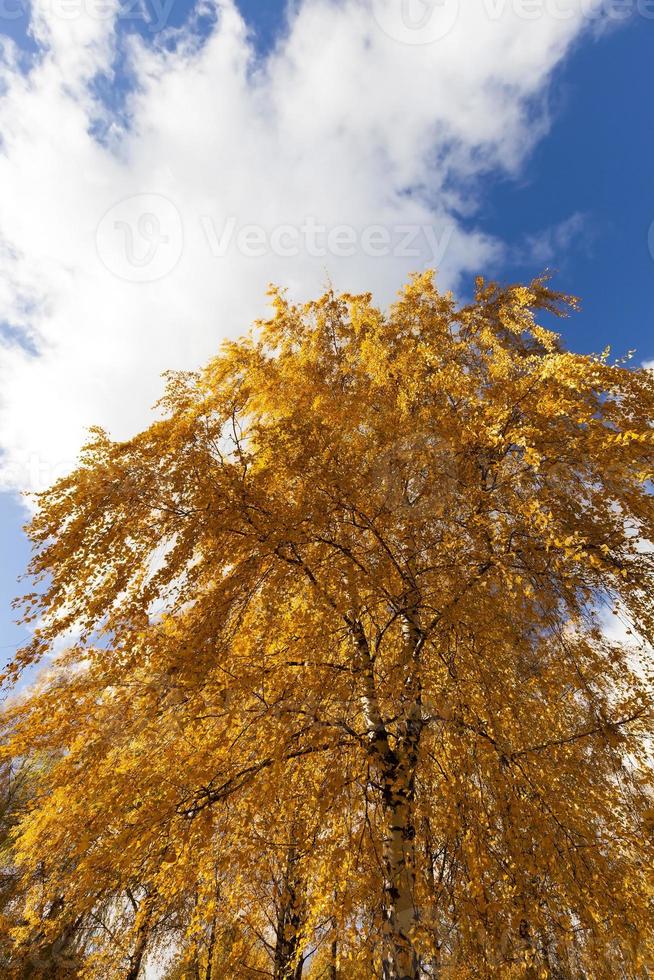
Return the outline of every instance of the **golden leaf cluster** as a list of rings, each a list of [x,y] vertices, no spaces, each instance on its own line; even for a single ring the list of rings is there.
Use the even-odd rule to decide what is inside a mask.
[[[29,961],[34,976],[137,977],[155,956],[168,959],[168,977],[384,980],[544,977],[638,978],[654,971],[652,714],[653,556],[654,379],[650,373],[569,351],[542,322],[575,304],[540,281],[503,288],[479,279],[474,300],[461,308],[424,274],[414,277],[387,314],[366,295],[327,295],[301,306],[275,290],[272,315],[195,374],[170,374],[156,422],[129,441],[117,442],[95,429],[76,470],[42,495],[32,525],[34,590],[23,606],[35,636],[8,671],[7,682],[65,641],[68,647],[38,686],[6,708],[3,751],[7,787],[17,765],[29,765],[33,787],[13,809],[6,835],[13,890],[3,898],[4,975],[18,977]],[[602,624],[606,611],[617,610],[632,632],[627,642],[613,641]]]

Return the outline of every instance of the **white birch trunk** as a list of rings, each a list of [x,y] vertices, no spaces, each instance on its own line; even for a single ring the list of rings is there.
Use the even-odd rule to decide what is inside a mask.
[[[411,818],[411,796],[416,747],[413,743],[417,731],[407,717],[407,746],[401,755],[391,747],[379,706],[374,680],[373,664],[365,634],[360,624],[355,624],[354,637],[357,659],[356,667],[362,683],[361,702],[368,735],[371,756],[382,787],[382,800],[385,818],[383,856],[385,877],[383,902],[384,930],[383,980],[419,980],[418,962],[413,943],[413,933],[418,920],[414,897],[415,872],[414,867],[414,830]],[[419,711],[417,704],[409,714]]]

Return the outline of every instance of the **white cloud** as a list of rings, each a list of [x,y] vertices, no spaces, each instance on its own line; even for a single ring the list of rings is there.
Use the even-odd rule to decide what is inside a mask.
[[[461,274],[486,268],[501,256],[502,244],[472,229],[481,176],[496,168],[515,173],[547,126],[546,95],[549,76],[588,23],[593,1],[569,2],[565,18],[545,4],[539,18],[521,16],[518,4],[473,0],[428,5],[427,14],[453,19],[439,39],[415,45],[413,34],[397,40],[399,0],[303,0],[296,8],[283,39],[266,59],[256,58],[242,20],[229,0],[218,4],[213,30],[202,44],[193,26],[159,35],[150,44],[117,30],[116,0],[95,9],[89,0],[79,0],[77,16],[63,18],[55,0],[38,0],[33,24],[42,53],[27,73],[18,69],[15,52],[7,45],[0,77],[0,321],[8,325],[0,350],[0,440],[5,454],[1,480],[5,487],[41,486],[57,476],[74,458],[87,425],[98,423],[123,438],[146,422],[164,369],[196,367],[215,351],[222,337],[241,333],[265,308],[266,283],[276,280],[304,299],[317,293],[329,276],[338,289],[372,289],[381,302],[389,300],[410,270],[437,264],[444,284],[455,287]],[[110,73],[118,55],[134,84],[126,103],[127,127],[98,99],[96,79]]]

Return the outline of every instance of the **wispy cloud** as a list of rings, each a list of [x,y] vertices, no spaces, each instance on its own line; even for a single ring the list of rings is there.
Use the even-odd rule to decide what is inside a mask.
[[[574,247],[576,251],[582,250],[586,252],[591,249],[594,236],[594,229],[589,216],[578,211],[563,220],[537,233],[526,236],[523,242],[513,250],[513,258],[517,261],[543,267],[552,263],[560,264],[563,258]]]

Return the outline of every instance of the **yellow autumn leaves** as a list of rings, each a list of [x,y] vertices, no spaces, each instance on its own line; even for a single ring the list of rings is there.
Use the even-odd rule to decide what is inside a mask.
[[[25,614],[41,624],[9,674],[37,660],[71,630],[76,640],[39,687],[5,712],[4,758],[40,760],[32,791],[16,808],[8,838],[15,885],[5,902],[4,970],[16,977],[34,948],[53,971],[64,953],[82,977],[137,977],[150,956],[167,956],[168,977],[411,978],[637,976],[642,963],[653,969],[651,820],[651,673],[645,645],[624,647],[603,635],[598,610],[618,602],[641,640],[654,638],[652,587],[654,511],[644,475],[653,471],[654,379],[646,372],[563,351],[559,338],[538,323],[539,311],[565,313],[568,303],[543,281],[505,288],[479,280],[474,302],[460,308],[425,275],[414,277],[387,315],[368,296],[327,295],[301,307],[275,292],[273,316],[240,341],[227,344],[200,374],[169,374],[160,420],[125,443],[96,430],[77,470],[44,494],[30,530],[36,549],[31,571],[43,586],[25,602]]]

